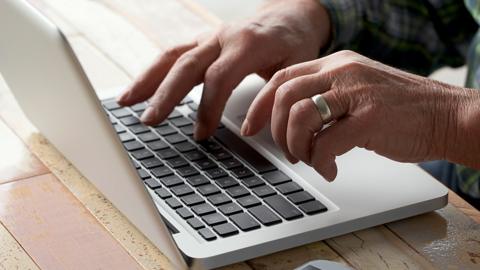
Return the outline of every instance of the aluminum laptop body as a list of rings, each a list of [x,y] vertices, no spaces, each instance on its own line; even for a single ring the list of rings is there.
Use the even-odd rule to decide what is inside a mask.
[[[435,210],[446,205],[448,190],[438,182],[414,164],[404,164],[392,161],[362,149],[355,149],[337,159],[339,170],[338,178],[332,183],[327,182],[311,168],[302,163],[294,165],[285,160],[280,150],[273,144],[268,127],[255,137],[242,139],[275,166],[326,207],[327,211],[291,220],[284,220],[280,223],[245,232],[241,230],[234,235],[207,241],[149,188],[145,187],[138,175],[99,101],[113,97],[119,92],[113,91],[97,96],[65,39],[55,26],[24,1],[4,0],[0,2],[0,72],[27,116],[45,137],[70,161],[143,233],[171,260],[175,268],[214,268],[377,225]],[[257,77],[251,75],[235,90],[226,107],[222,122],[227,129],[237,134],[249,104],[264,82]],[[201,87],[196,87],[189,96],[198,103],[201,93]],[[185,116],[192,112],[188,106],[179,106],[178,111]]]

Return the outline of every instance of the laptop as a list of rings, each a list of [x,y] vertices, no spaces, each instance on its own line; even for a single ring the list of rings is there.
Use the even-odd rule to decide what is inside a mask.
[[[354,231],[435,210],[446,205],[448,190],[416,165],[395,162],[363,149],[355,149],[338,158],[339,173],[335,182],[329,183],[304,163],[290,164],[273,142],[268,127],[252,139],[239,137],[240,126],[250,103],[264,83],[259,77],[249,76],[238,87],[230,99],[215,135],[206,141],[197,142],[192,139],[193,125],[202,89],[198,85],[176,108],[163,123],[152,127],[143,125],[138,119],[147,104],[141,103],[125,109],[119,106],[114,99],[121,89],[96,93],[83,71],[69,45],[58,29],[25,1],[5,0],[0,2],[0,71],[26,115],[45,137],[90,181],[146,236],[168,257],[176,269],[196,268],[209,269],[226,265]]]

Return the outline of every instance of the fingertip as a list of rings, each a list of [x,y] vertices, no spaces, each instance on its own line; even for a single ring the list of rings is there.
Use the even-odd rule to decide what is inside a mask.
[[[157,121],[158,123],[158,110],[154,107],[149,105],[141,116],[140,121],[141,119],[141,122],[147,125],[152,125],[156,124]]]
[[[337,167],[335,163],[336,162],[331,162],[324,171],[324,175],[325,179],[329,182],[333,182],[336,178],[337,174]]]
[[[197,121],[196,125],[195,123],[194,133],[193,138],[194,136],[194,140],[199,141],[207,139],[209,137],[207,128],[206,127],[202,122]]]
[[[241,130],[241,136],[250,136],[250,125],[248,119],[245,119],[242,125]]]
[[[127,90],[125,91],[121,94],[116,97],[116,102],[120,105],[122,106],[126,106],[130,95],[130,91]]]

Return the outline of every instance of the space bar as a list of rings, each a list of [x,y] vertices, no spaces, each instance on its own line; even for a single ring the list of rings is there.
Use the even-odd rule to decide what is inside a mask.
[[[233,152],[237,154],[253,169],[258,173],[262,173],[274,170],[277,168],[249,145],[246,143],[235,134],[226,128],[222,129],[217,129],[214,137],[228,148]]]

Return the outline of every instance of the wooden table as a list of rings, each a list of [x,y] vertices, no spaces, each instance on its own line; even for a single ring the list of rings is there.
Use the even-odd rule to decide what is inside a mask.
[[[0,269],[173,269],[167,259],[140,233],[70,164],[35,129],[20,111],[6,85],[0,81]],[[220,23],[217,19],[191,2],[170,0],[29,0],[57,24],[67,35],[96,89],[100,90],[127,84],[146,67],[161,50],[177,43],[190,40],[200,33],[211,30]],[[343,263],[358,269],[480,269],[480,213],[452,193],[449,197],[450,204],[443,209],[427,214],[311,244],[226,267],[224,269],[291,269],[313,259],[327,259]]]

